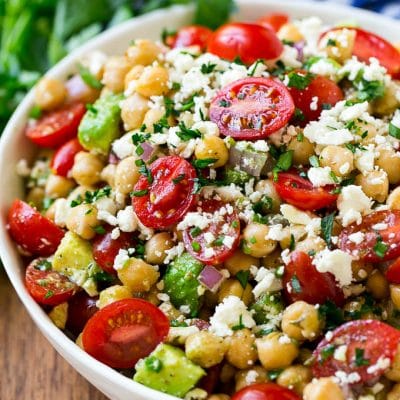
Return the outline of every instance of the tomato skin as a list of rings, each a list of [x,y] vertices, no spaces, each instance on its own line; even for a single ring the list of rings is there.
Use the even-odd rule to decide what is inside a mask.
[[[277,59],[283,51],[283,46],[274,31],[258,24],[246,23],[230,23],[222,26],[210,36],[207,51],[229,61],[234,61],[238,56],[244,64],[249,65],[260,59],[271,60]]]
[[[189,228],[184,231],[183,236],[184,244],[187,251],[195,258],[205,263],[206,264],[217,265],[222,263],[231,256],[239,244],[240,238],[240,221],[236,212],[234,211],[230,214],[225,214],[219,219],[215,218],[210,226],[204,229],[201,233],[194,237],[192,236],[191,232],[192,228]],[[206,243],[204,233],[210,232],[217,238],[221,236],[223,227],[226,223],[229,225],[228,231],[224,233],[228,236],[235,237],[231,247],[228,247],[223,244],[219,246],[213,246],[215,254],[211,256],[205,255]],[[213,200],[203,200],[201,206],[202,211],[208,213],[213,213],[225,206],[225,204],[219,201]],[[199,243],[200,248],[199,252],[193,249],[193,242]],[[233,223],[236,227],[232,226]]]
[[[10,235],[16,243],[22,247],[22,249],[31,254],[45,257],[54,254],[64,235],[63,231],[49,219],[43,216],[35,209],[26,203],[20,200],[15,200],[11,206],[8,216],[8,222]]]
[[[93,255],[94,259],[99,266],[106,272],[113,275],[117,275],[117,271],[113,267],[114,262],[115,258],[118,254],[120,249],[127,249],[131,247],[135,247],[136,241],[131,233],[121,232],[117,239],[112,239],[111,228],[103,235],[98,235],[93,242]]]
[[[392,260],[400,256],[400,210],[385,210],[373,212],[364,217],[361,224],[353,223],[342,230],[339,236],[339,247],[344,251],[350,254],[356,255],[362,260],[370,262],[379,262]],[[374,246],[380,241],[388,247],[383,257],[379,257],[374,250]],[[356,244],[349,239],[349,236],[356,232],[362,232],[364,235],[364,239],[360,244]],[[386,224],[388,228],[379,231],[372,229],[375,224]]]
[[[267,28],[271,28],[272,29],[276,32],[278,32],[282,26],[288,23],[289,19],[288,15],[283,13],[269,13],[256,20],[256,23],[261,25]]]
[[[400,284],[400,258],[399,258],[393,262],[388,268],[386,272],[386,279],[387,279],[389,283],[396,284]]]
[[[87,323],[83,331],[82,338],[84,350],[95,358],[111,367],[124,369],[129,368],[133,368],[138,360],[150,354],[158,344],[164,340],[168,333],[169,329],[169,320],[156,306],[144,300],[138,299],[124,299],[110,304],[98,311]],[[114,322],[111,327],[110,321]]]
[[[257,384],[250,385],[242,389],[238,392],[233,395],[232,400],[301,400],[301,398],[294,392],[286,388],[274,383],[263,383]]]
[[[253,78],[249,77],[235,81],[221,89],[210,105],[210,120],[217,124],[222,134],[226,136],[230,136],[236,139],[251,140],[263,139],[285,126],[293,115],[295,108],[292,98],[285,85],[278,81],[267,78]]]
[[[209,39],[213,32],[208,28],[200,25],[192,25],[181,28],[177,33],[177,34],[167,39],[167,44],[173,48],[179,48],[193,46],[199,46],[202,50],[206,49],[207,45]]]
[[[316,359],[312,368],[313,374],[317,378],[330,376],[334,376],[337,371],[342,371],[348,374],[356,371],[360,376],[360,381],[354,384],[365,383],[373,383],[383,374],[384,370],[380,369],[372,373],[367,371],[370,366],[375,365],[380,358],[387,358],[393,361],[400,338],[400,331],[378,320],[359,320],[348,322],[335,329],[332,333],[332,337],[329,340],[325,338],[320,342],[313,354]],[[330,345],[347,345],[346,356],[346,361],[341,361],[334,358],[333,354],[327,357],[323,357],[323,349]],[[368,360],[368,365],[356,366],[354,362],[356,349],[360,349],[364,350],[363,359]]]
[[[315,187],[307,180],[294,173],[285,173],[283,172],[278,174],[278,179],[274,183],[275,188],[277,191],[279,196],[286,202],[297,207],[299,209],[312,211],[327,207],[331,205],[336,201],[338,196],[329,192],[327,188]]]
[[[64,302],[69,300],[77,289],[77,286],[73,283],[65,276],[55,271],[44,269],[39,264],[45,260],[37,259],[30,263],[25,272],[25,284],[29,293],[34,299],[38,303],[42,305],[56,306]]]
[[[322,304],[329,300],[340,306],[344,304],[344,295],[342,290],[338,287],[332,274],[319,272],[313,264],[310,256],[303,252],[299,251],[295,251],[291,254],[289,263],[285,268],[284,274],[282,279],[283,281],[284,294],[287,301],[291,303],[301,300],[311,304]],[[301,292],[295,289],[292,283],[295,276],[301,288]]]
[[[47,113],[36,122],[27,126],[25,133],[28,138],[37,145],[43,147],[57,148],[69,140],[76,137],[79,124],[86,111],[84,104],[80,103],[74,103],[57,110]]]
[[[84,150],[77,138],[75,138],[70,140],[61,146],[55,153],[52,159],[51,164],[51,168],[54,173],[60,176],[67,177],[68,173],[72,169],[74,162],[75,155],[79,152]]]
[[[135,186],[134,191],[145,191],[146,194],[139,196],[133,196],[132,201],[133,207],[139,219],[145,226],[158,229],[163,229],[167,228],[180,220],[195,203],[194,188],[194,184],[196,176],[196,171],[190,163],[181,157],[177,156],[166,156],[158,159],[151,164],[149,168],[153,181],[149,183],[148,178],[142,174]],[[181,176],[185,178],[175,183],[173,180]]]
[[[304,90],[293,87],[289,87],[288,89],[294,101],[296,108],[300,109],[303,114],[304,119],[295,122],[304,127],[308,122],[318,120],[319,117],[323,109],[323,105],[326,104],[333,106],[338,102],[344,99],[343,91],[341,89],[335,82],[325,77],[317,75]],[[318,97],[317,110],[311,110],[310,105],[313,101],[313,97]]]

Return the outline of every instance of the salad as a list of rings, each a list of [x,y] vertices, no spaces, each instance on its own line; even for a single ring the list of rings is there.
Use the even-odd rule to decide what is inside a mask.
[[[45,77],[35,87],[35,103],[24,133],[40,149],[33,163],[21,160],[16,168],[25,181],[26,199],[16,199],[9,210],[8,229],[26,262],[25,287],[58,327],[94,358],[149,387],[184,399],[235,400],[345,400],[400,399],[400,212],[400,51],[393,44],[357,26],[326,27],[316,16],[293,21],[285,14],[268,14],[254,23],[231,22],[213,31],[198,25],[183,27],[177,32],[164,32],[161,42],[133,39],[123,55],[108,57],[99,52],[87,55],[67,82]]]

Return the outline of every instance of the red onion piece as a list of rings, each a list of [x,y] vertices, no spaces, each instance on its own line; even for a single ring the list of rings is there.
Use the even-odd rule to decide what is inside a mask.
[[[293,47],[297,50],[298,54],[297,59],[298,61],[303,62],[304,58],[304,49],[305,43],[304,41],[301,41],[294,43]]]
[[[234,146],[230,148],[229,155],[229,164],[232,166],[239,166],[241,170],[246,172],[251,175],[255,177],[259,177],[268,159],[268,153],[263,153],[258,151],[246,150],[247,149],[241,150]]]
[[[200,274],[198,278],[199,282],[209,290],[213,292],[217,291],[224,278],[223,274],[214,267],[212,266],[206,265]]]
[[[141,159],[146,162],[150,160],[154,153],[155,149],[151,144],[147,142],[144,142],[140,144],[143,149],[143,154],[141,155]]]

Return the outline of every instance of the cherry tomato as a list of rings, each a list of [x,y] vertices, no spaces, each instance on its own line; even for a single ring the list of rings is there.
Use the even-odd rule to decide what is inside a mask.
[[[278,32],[282,26],[289,22],[289,18],[287,14],[279,13],[268,13],[270,14],[265,15],[258,19],[257,19],[256,23],[261,25],[267,28],[271,28],[276,32]]]
[[[393,210],[389,211],[376,211],[364,217],[361,224],[354,223],[343,229],[339,237],[339,247],[343,250],[358,257],[362,260],[370,262],[376,262],[392,260],[400,256],[400,210]],[[364,234],[363,241],[356,244],[349,239],[350,234],[360,232]],[[384,227],[384,229],[379,228]]]
[[[178,156],[166,156],[158,159],[150,165],[148,176],[142,175],[135,186],[132,201],[134,209],[139,219],[145,226],[153,228],[162,229],[169,227],[180,220],[194,203],[195,199],[194,193],[194,186],[196,175],[195,170],[191,164],[184,159]]]
[[[207,44],[212,32],[209,28],[203,26],[197,25],[192,25],[181,28],[174,36],[167,38],[167,44],[173,48],[179,48],[193,46],[198,45],[203,51],[207,46]]]
[[[117,239],[112,239],[112,234],[110,229],[103,235],[99,236],[94,240],[93,245],[93,256],[95,261],[102,269],[108,273],[115,275],[116,271],[113,267],[114,262],[115,258],[118,254],[120,249],[127,249],[135,246],[136,240],[131,233],[121,232]]]
[[[289,303],[301,300],[311,304],[322,304],[329,300],[339,306],[344,303],[344,298],[343,291],[337,285],[334,276],[329,273],[320,273],[313,264],[310,255],[300,251],[295,251],[291,254],[289,264],[286,265],[283,277],[283,284],[285,297]]]
[[[15,200],[10,208],[8,216],[8,222],[10,234],[13,239],[22,249],[31,254],[41,256],[50,256],[55,252],[64,235],[63,231],[49,219],[43,216],[35,209],[26,203],[20,200]]]
[[[76,336],[78,336],[83,330],[87,322],[98,310],[96,303],[99,297],[89,297],[85,291],[80,291],[75,294],[68,302],[68,315],[66,325],[66,329]]]
[[[315,362],[312,369],[315,377],[321,377],[334,376],[337,371],[342,371],[346,374],[357,373],[361,379],[354,384],[375,382],[383,373],[388,367],[379,368],[378,360],[383,360],[387,359],[392,362],[397,350],[400,339],[400,331],[384,323],[377,320],[358,320],[346,323],[334,330],[329,340],[325,338],[321,341],[314,352]],[[346,361],[341,361],[334,357],[334,349],[342,345],[347,346],[345,353]]]
[[[281,54],[283,50],[283,46],[274,31],[258,24],[246,23],[231,23],[222,26],[210,36],[207,51],[229,61],[233,61],[239,57],[242,62],[249,65],[260,59],[271,60],[277,59]]]
[[[66,177],[73,166],[74,162],[75,155],[79,152],[83,150],[83,148],[77,138],[75,138],[70,140],[61,146],[55,153],[52,159],[51,164],[51,168],[53,172],[58,175]]]
[[[98,360],[114,368],[133,368],[138,360],[149,355],[159,343],[163,341],[167,335],[169,330],[169,321],[165,315],[154,305],[144,300],[138,299],[125,299],[110,304],[98,311],[87,323],[83,331],[82,340],[84,349],[91,355]]]
[[[277,181],[274,184],[279,196],[286,202],[295,206],[300,209],[312,211],[327,207],[334,203],[337,199],[337,195],[330,192],[329,187],[313,187],[312,183],[296,174],[288,172],[289,173],[279,173]]]
[[[55,271],[51,271],[51,263],[44,259],[38,259],[31,262],[27,268],[25,274],[25,284],[28,291],[37,303],[44,305],[56,306],[70,299],[73,295],[77,288],[77,286],[66,277]]]
[[[186,250],[190,253],[197,259],[207,264],[220,264],[232,255],[239,243],[240,235],[240,221],[237,214],[230,205],[214,200],[203,200],[201,206],[201,212],[209,215],[213,223],[203,230],[196,228],[189,228],[184,231],[183,238]],[[232,242],[228,245],[223,242],[226,237]],[[213,240],[210,244],[208,237],[212,234]]]
[[[68,105],[63,108],[47,113],[37,121],[27,126],[25,132],[27,137],[32,141],[39,146],[44,147],[56,148],[62,145],[69,140],[76,137],[79,124],[86,111],[85,106],[81,103],[76,103],[74,104]]]
[[[264,383],[260,384],[254,384],[246,387],[233,395],[232,400],[301,400],[301,398],[294,392],[277,384],[273,383]]]
[[[347,28],[356,32],[355,41],[352,53],[361,61],[368,63],[370,58],[373,57],[379,60],[379,63],[387,69],[388,73],[396,77],[399,77],[400,71],[400,52],[393,45],[383,38],[371,32],[359,28],[355,28]],[[335,28],[329,31],[343,29],[342,28]]]
[[[297,118],[296,123],[304,127],[308,122],[318,120],[319,117],[323,109],[326,105],[333,106],[339,101],[343,100],[344,96],[342,91],[338,85],[334,81],[322,76],[316,76],[311,81],[307,87],[303,89],[299,89],[294,87],[289,87],[288,89],[294,101],[295,106],[302,112],[301,118]],[[314,97],[318,98],[316,109],[311,109],[311,105]]]
[[[399,258],[393,262],[388,268],[386,272],[386,279],[387,279],[389,283],[396,284],[400,284],[400,258]]]
[[[222,134],[226,136],[231,136],[236,139],[255,140],[265,138],[285,126],[293,115],[295,108],[292,98],[285,85],[280,82],[266,78],[245,78],[234,82],[224,87],[212,101],[210,108],[210,119],[217,124]]]

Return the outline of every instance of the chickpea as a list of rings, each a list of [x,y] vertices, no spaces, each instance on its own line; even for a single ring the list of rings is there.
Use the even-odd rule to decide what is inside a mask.
[[[146,97],[163,95],[169,91],[168,84],[169,74],[167,69],[163,67],[159,66],[152,66],[144,69],[142,74],[136,83],[136,91],[140,94]]]
[[[275,188],[275,186],[272,180],[270,179],[264,179],[266,180],[261,180],[256,184],[255,189],[257,191],[270,198],[272,202],[271,212],[276,213],[278,213],[280,209],[281,201],[281,200]]]
[[[97,213],[97,209],[93,205],[87,204],[81,204],[77,206],[70,209],[66,218],[66,227],[71,231],[75,233],[84,239],[89,240],[93,238],[96,234],[94,228],[98,226]]]
[[[145,245],[145,260],[151,264],[162,264],[164,261],[167,255],[166,251],[171,249],[174,245],[171,235],[167,232],[161,232],[157,233],[148,240]]]
[[[144,70],[144,66],[142,65],[137,65],[133,67],[132,67],[126,75],[124,81],[124,85],[125,91],[128,90],[129,92],[132,91],[130,87],[132,82],[135,82],[134,87],[136,86],[136,82],[140,77],[142,74]]]
[[[185,343],[185,351],[187,358],[205,369],[218,364],[223,360],[226,350],[226,346],[224,343],[223,339],[207,331],[200,331],[188,337]]]
[[[82,151],[75,155],[74,164],[71,171],[71,175],[79,185],[89,186],[97,184],[100,180],[100,174],[104,166],[103,162],[94,154]]]
[[[304,388],[304,400],[345,400],[344,394],[338,384],[336,384],[332,378],[321,378],[317,380],[314,380],[310,383]]]
[[[130,291],[127,287],[119,285],[115,285],[105,289],[100,292],[99,299],[97,302],[97,307],[101,309],[102,308],[114,302],[124,299],[132,298],[133,297]]]
[[[379,156],[376,160],[376,165],[386,172],[390,184],[398,184],[400,181],[400,154],[391,149],[379,149]]]
[[[254,364],[258,357],[257,352],[255,345],[255,335],[248,329],[240,329],[242,330],[235,331],[232,336],[228,336],[225,340],[228,346],[226,354],[226,360],[232,365],[237,368],[241,369],[245,369]]]
[[[324,35],[320,43],[320,49],[325,51],[326,55],[340,63],[344,63],[346,60],[351,58],[354,46],[355,38],[355,31],[344,28],[343,29],[331,31]]]
[[[366,284],[367,289],[375,299],[381,300],[389,297],[389,286],[388,282],[383,274],[378,270],[374,270],[368,278]]]
[[[318,337],[321,332],[321,321],[317,310],[314,306],[302,301],[297,301],[290,305],[284,310],[282,318],[282,331],[290,337],[298,341],[311,340],[311,341]]]
[[[176,320],[183,317],[183,314],[179,311],[173,306],[169,303],[161,303],[159,306],[160,310],[165,314],[170,321]]]
[[[227,383],[231,381],[234,377],[237,370],[231,365],[230,364],[226,362],[227,363],[224,363],[221,369],[220,375],[220,379],[222,383]]]
[[[399,85],[394,82],[390,82],[390,84],[386,85],[384,94],[372,102],[372,106],[373,114],[377,114],[378,116],[382,116],[389,115],[395,112],[400,106],[400,102],[397,97],[397,92],[399,89]]]
[[[283,262],[281,256],[281,251],[278,247],[275,251],[265,257],[261,258],[261,265],[268,269],[274,269],[279,267],[283,265]]]
[[[220,138],[215,136],[206,136],[196,145],[195,152],[195,157],[198,159],[217,159],[211,166],[215,168],[221,167],[227,163],[229,157],[229,153],[224,141]]]
[[[300,142],[297,137],[293,137],[290,142],[288,146],[288,150],[293,150],[293,163],[296,165],[309,165],[309,159],[314,153],[315,148],[313,143],[310,142],[306,137],[302,137]]]
[[[146,295],[145,298],[146,300],[155,305],[158,306],[160,305],[161,301],[158,297],[159,292],[160,293],[155,284]]]
[[[255,366],[249,369],[238,371],[235,376],[235,391],[238,391],[250,385],[254,384],[258,384],[268,382],[267,371],[263,367],[259,366]]]
[[[400,210],[400,187],[398,187],[394,189],[389,195],[386,202],[388,206],[389,206],[391,210]]]
[[[100,175],[101,180],[105,182],[110,186],[113,188],[115,187],[115,173],[117,166],[114,164],[109,164],[105,166],[101,172]]]
[[[256,340],[256,344],[258,352],[258,356],[262,365],[266,370],[279,369],[288,367],[299,354],[298,346],[286,336],[278,332],[273,332],[265,336]]]
[[[277,242],[273,240],[267,238],[270,228],[266,225],[252,222],[248,224],[245,228],[243,232],[244,246],[244,252],[254,257],[264,257],[273,252],[277,246]]]
[[[122,101],[121,112],[121,117],[124,123],[125,130],[131,130],[139,128],[142,125],[145,115],[149,108],[148,104],[148,100],[139,94],[136,93]]]
[[[38,209],[40,210],[43,206],[43,201],[45,197],[45,193],[43,189],[39,187],[35,187],[31,189],[27,195],[26,200],[27,203],[32,204]]]
[[[360,186],[365,194],[375,200],[381,203],[385,201],[388,196],[389,188],[389,184],[388,177],[385,171],[380,170],[376,170],[367,173],[366,175],[361,174],[357,175],[355,180],[355,184]]]
[[[349,149],[338,146],[330,145],[324,148],[321,152],[319,159],[321,167],[330,167],[333,173],[337,176],[342,177],[347,175],[354,170],[354,158],[353,154]]]
[[[299,30],[294,24],[290,23],[286,23],[280,28],[278,32],[278,36],[280,40],[286,40],[296,42],[300,41],[304,39],[303,35],[301,34]]]
[[[117,272],[119,278],[125,287],[126,286],[132,293],[142,292],[146,292],[150,291],[151,287],[156,283],[160,275],[158,271],[151,265],[140,259],[134,258],[130,258]]]
[[[297,394],[302,395],[305,387],[312,379],[312,374],[310,368],[306,367],[302,365],[293,365],[283,370],[280,374],[277,379],[277,383],[282,386],[287,387],[295,391]]]
[[[258,259],[247,254],[245,254],[238,248],[224,263],[224,267],[229,271],[231,275],[236,275],[239,271],[244,270],[249,270],[251,266],[259,267],[260,263]]]
[[[207,400],[230,400],[230,397],[228,395],[224,394],[214,394],[212,395],[208,397],[207,396]]]
[[[238,280],[234,278],[231,278],[226,280],[222,283],[220,288],[218,292],[218,302],[222,302],[225,298],[232,295],[240,298],[246,305],[250,304],[253,299],[252,286],[249,284],[247,284],[244,290],[242,286]]]
[[[307,238],[299,242],[295,245],[296,250],[308,253],[311,251],[317,252],[323,250],[326,246],[326,244],[324,240],[319,237],[307,237]]]
[[[132,156],[124,159],[120,161],[116,168],[114,180],[115,187],[118,192],[126,195],[131,192],[136,184],[140,177],[140,173],[138,167],[135,162],[136,158]]]
[[[396,400],[400,399],[400,384],[397,384],[393,386],[391,390],[387,395],[387,396],[386,400]]]
[[[125,54],[127,58],[132,65],[140,64],[145,66],[153,63],[161,52],[161,48],[155,43],[149,40],[143,39],[135,40],[134,44],[127,49]]]
[[[398,345],[396,354],[395,355],[394,359],[389,369],[386,371],[385,376],[389,379],[396,382],[400,382],[400,345]]]
[[[52,110],[62,105],[67,95],[67,92],[65,88],[64,83],[59,80],[47,77],[43,77],[37,84],[35,88],[35,101],[38,106],[42,109],[47,111]]]
[[[352,273],[353,279],[357,282],[363,281],[364,280],[372,273],[373,269],[373,265],[370,263],[364,261],[358,260],[353,260],[351,265],[352,269]]]
[[[375,144],[375,138],[378,133],[376,127],[370,123],[369,123],[365,121],[359,121],[355,123],[355,124],[360,133],[363,133],[363,137],[361,141],[362,144],[365,145],[371,144]]]
[[[397,310],[400,310],[400,285],[390,285],[390,296],[394,306]]]
[[[104,72],[102,81],[106,88],[110,90],[115,93],[122,92],[125,86],[125,77],[133,65],[124,57],[118,56],[109,58],[104,67]]]
[[[65,177],[51,174],[48,178],[46,182],[45,191],[46,196],[54,198],[66,197],[71,190],[72,190],[75,185],[74,181]]]
[[[280,248],[285,249],[289,248],[292,242],[292,235],[293,235],[295,243],[299,242],[307,236],[307,231],[306,231],[304,226],[302,225],[293,225],[288,232],[287,236],[280,240]]]

